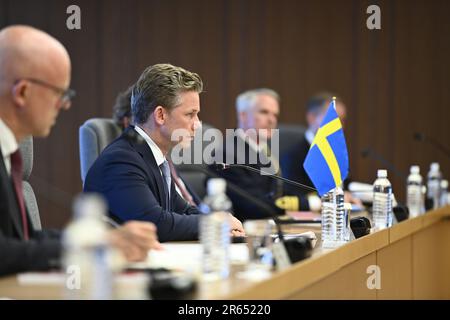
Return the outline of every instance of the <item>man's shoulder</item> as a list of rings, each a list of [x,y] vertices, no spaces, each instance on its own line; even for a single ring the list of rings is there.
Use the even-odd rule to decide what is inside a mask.
[[[118,164],[132,162],[137,162],[142,161],[142,157],[136,149],[136,147],[129,140],[125,135],[121,135],[104,149],[94,163],[92,167],[102,167],[111,163]]]

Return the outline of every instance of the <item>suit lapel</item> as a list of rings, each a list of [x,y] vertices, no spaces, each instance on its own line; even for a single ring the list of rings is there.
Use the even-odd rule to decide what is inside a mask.
[[[148,168],[153,175],[156,181],[156,186],[158,191],[158,195],[159,201],[164,209],[168,208],[166,193],[164,188],[165,182],[163,179],[153,154],[150,148],[146,142],[134,129],[135,128],[131,126],[123,133],[129,136],[133,136],[133,139],[129,139],[131,143],[135,149],[143,158]]]
[[[21,240],[24,238],[22,227],[22,222],[21,222],[19,209],[15,192],[13,189],[12,182],[11,178],[7,175],[6,167],[3,160],[3,155],[0,147],[0,192],[2,192],[8,205],[7,206],[8,210],[7,215],[8,213],[12,221],[15,229]]]

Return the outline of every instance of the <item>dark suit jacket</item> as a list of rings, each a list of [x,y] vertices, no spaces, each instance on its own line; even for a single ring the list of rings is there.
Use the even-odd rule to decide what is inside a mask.
[[[217,172],[222,177],[228,181],[241,188],[242,191],[247,193],[263,202],[273,208],[277,214],[284,214],[284,210],[278,208],[275,204],[276,196],[282,196],[291,195],[299,197],[301,210],[309,210],[309,206],[304,196],[295,190],[288,189],[285,184],[274,178],[241,168],[234,167],[229,169]],[[247,164],[254,168],[259,169],[263,167],[268,167],[266,159],[261,159],[261,153],[255,154],[248,144],[243,142],[241,137],[234,137],[234,144],[224,142],[223,161],[227,163],[234,163]],[[228,189],[227,193],[233,203],[233,211],[236,217],[241,220],[254,219],[270,218],[273,214],[244,198],[240,195]],[[245,147],[245,152],[237,152],[238,138]],[[253,164],[249,161],[253,158],[250,155],[264,161]],[[226,149],[227,145],[233,145],[235,150],[231,153]]]
[[[280,165],[282,169],[283,175],[286,178],[309,186],[314,187],[314,186],[308,175],[303,167],[303,163],[306,157],[310,147],[311,146],[304,135],[301,140],[281,155],[280,160]],[[305,190],[303,191],[299,190],[304,194],[310,193]]]
[[[23,233],[20,210],[16,199],[16,195],[10,178],[7,173],[0,148],[0,275],[29,271],[45,270],[59,265],[59,260],[61,253],[61,247],[60,236],[58,232],[48,231],[35,231],[31,224],[31,220],[28,218],[30,233],[30,240],[25,241]]]
[[[152,221],[157,227],[158,236],[160,241],[191,240],[198,238],[199,212],[197,208],[189,205],[175,190],[174,183],[171,184],[170,211],[168,211],[168,205],[164,188],[164,182],[159,169],[150,148],[143,138],[132,127],[128,127],[123,134],[104,149],[87,174],[84,187],[84,192],[94,192],[102,194],[106,198],[109,208],[109,213],[111,217],[120,223],[130,220]]]

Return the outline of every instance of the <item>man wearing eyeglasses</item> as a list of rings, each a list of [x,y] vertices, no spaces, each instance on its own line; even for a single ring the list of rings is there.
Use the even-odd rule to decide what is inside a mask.
[[[60,234],[34,230],[29,218],[22,191],[22,162],[18,144],[29,135],[47,137],[60,111],[69,109],[75,92],[69,88],[71,67],[69,55],[63,45],[46,33],[28,26],[11,26],[0,31],[0,207],[0,275],[35,270],[45,270],[58,265],[62,250]],[[122,251],[128,260],[137,261],[145,258],[150,248],[159,248],[155,227],[152,223],[131,222],[108,233],[110,243]]]

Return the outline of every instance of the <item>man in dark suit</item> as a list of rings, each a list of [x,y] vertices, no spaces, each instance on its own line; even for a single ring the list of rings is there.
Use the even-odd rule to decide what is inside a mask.
[[[118,94],[116,101],[113,107],[113,118],[115,123],[123,130],[129,127],[132,123],[131,106],[131,102],[132,92],[133,86],[129,86],[127,90]],[[170,158],[167,158],[170,168],[171,174],[175,185],[176,191],[190,204],[194,206],[200,205],[201,201],[200,197],[196,194],[192,188],[180,177],[176,168],[173,164]]]
[[[307,105],[306,120],[308,124],[308,128],[303,137],[297,144],[293,144],[290,149],[285,153],[281,159],[281,166],[283,171],[283,175],[287,178],[310,186],[314,186],[311,181],[303,166],[304,161],[306,157],[315,136],[326,113],[334,95],[326,92],[322,92],[313,96],[308,100]],[[346,118],[346,107],[342,100],[338,99],[336,101],[336,110],[343,126],[345,126]],[[353,203],[361,206],[362,204],[360,200],[352,196],[350,192],[345,191],[345,201]],[[350,180],[347,178],[344,182],[344,189],[346,189]]]
[[[101,193],[108,200],[110,216],[120,223],[134,219],[152,222],[156,224],[160,241],[181,240],[192,240],[198,238],[199,222],[199,210],[185,201],[176,191],[166,157],[172,148],[179,144],[185,147],[189,147],[196,129],[200,124],[198,117],[200,106],[199,94],[202,90],[202,81],[197,74],[169,64],[159,64],[146,68],[133,88],[131,103],[134,126],[128,127],[120,137],[113,142],[104,150],[88,172],[84,187],[84,191]],[[244,231],[241,223],[230,215],[232,234],[242,235]],[[174,139],[175,134],[178,138]]]
[[[294,180],[306,185],[313,186],[313,185],[308,175],[303,167],[303,163],[306,157],[316,133],[320,126],[322,120],[326,113],[328,105],[333,97],[331,94],[324,92],[313,96],[308,100],[307,105],[306,120],[308,124],[308,128],[300,141],[294,145],[285,153],[281,159],[281,167],[286,178]],[[337,99],[336,105],[339,112],[341,121],[344,122],[345,118],[345,106]]]
[[[279,112],[279,95],[271,89],[261,88],[244,92],[237,97],[236,104],[238,119],[238,128],[233,136],[227,136],[223,156],[226,163],[235,163],[246,164],[258,169],[262,169],[271,174],[282,175],[278,161],[277,144],[277,139],[272,139],[277,127]],[[283,182],[267,176],[241,168],[233,168],[219,172],[220,175],[246,192],[269,205],[277,214],[282,214],[287,210],[291,211],[315,209],[320,209],[320,200],[315,202],[303,195],[300,191],[286,186]],[[253,219],[269,217],[274,213],[270,213],[253,203],[248,201],[238,194],[229,190],[229,195],[232,201],[235,214],[239,219]],[[251,159],[257,159],[256,163]]]
[[[61,236],[59,232],[35,231],[30,221],[22,191],[22,162],[18,144],[27,136],[45,137],[49,134],[60,110],[70,109],[70,101],[74,94],[73,90],[69,89],[71,65],[69,55],[61,43],[42,31],[26,26],[11,26],[0,31],[0,275],[35,270],[44,270],[58,266],[62,251]],[[129,260],[136,261],[144,259],[149,249],[159,247],[154,225],[134,222],[126,226],[109,232],[109,240],[122,251]]]

